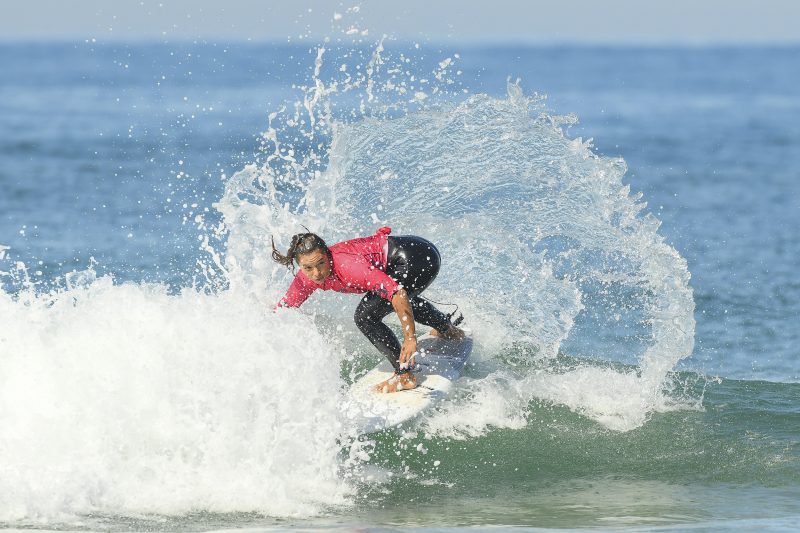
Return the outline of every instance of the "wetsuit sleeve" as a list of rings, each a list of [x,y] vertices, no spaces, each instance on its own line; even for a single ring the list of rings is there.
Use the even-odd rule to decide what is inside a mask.
[[[295,277],[292,283],[288,289],[284,297],[276,304],[276,308],[281,307],[298,307],[307,300],[310,295],[316,290],[316,286],[301,273],[300,271]]]

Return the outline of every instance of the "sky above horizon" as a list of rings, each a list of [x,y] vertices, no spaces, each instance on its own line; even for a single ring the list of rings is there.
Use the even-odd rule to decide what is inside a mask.
[[[494,0],[490,2],[470,2],[451,0],[405,0],[401,3],[375,0],[345,2],[316,0],[175,0],[28,0],[24,2],[2,0],[3,15],[0,19],[0,40],[114,40],[309,41],[320,42],[327,36],[333,39],[376,39],[384,35],[401,40],[465,43],[499,43],[696,44],[800,44],[800,0],[672,0],[668,2],[651,2],[639,0],[591,0],[547,1]]]

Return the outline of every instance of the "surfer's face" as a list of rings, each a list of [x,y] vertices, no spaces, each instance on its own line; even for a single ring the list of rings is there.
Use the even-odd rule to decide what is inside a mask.
[[[331,266],[329,258],[327,254],[320,250],[315,250],[305,254],[298,255],[297,260],[301,269],[306,276],[317,284],[323,283],[331,273]]]

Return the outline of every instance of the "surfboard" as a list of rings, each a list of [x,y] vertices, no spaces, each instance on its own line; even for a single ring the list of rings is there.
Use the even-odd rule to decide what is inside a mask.
[[[473,342],[469,334],[462,340],[451,340],[425,335],[417,340],[418,353],[416,359],[417,367],[415,371],[418,385],[415,389],[386,394],[375,390],[377,384],[389,378],[394,372],[390,363],[385,360],[355,382],[350,389],[343,407],[344,416],[351,420],[361,433],[368,433],[397,426],[415,417],[445,397],[452,389],[454,381],[459,377],[472,349]]]

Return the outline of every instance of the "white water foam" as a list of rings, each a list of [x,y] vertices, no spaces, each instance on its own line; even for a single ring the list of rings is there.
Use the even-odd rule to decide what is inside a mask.
[[[274,516],[305,516],[348,500],[349,488],[339,479],[336,438],[340,430],[336,408],[341,388],[337,373],[329,370],[336,359],[307,317],[272,312],[262,297],[233,290],[209,295],[190,290],[171,296],[159,285],[114,284],[108,276],[87,284],[52,294],[20,294],[16,300],[0,292],[0,428],[0,521],[92,513],[151,513],[178,514],[200,509],[213,512],[255,511]]]
[[[144,284],[114,284],[111,277],[97,278],[93,270],[68,274],[58,290],[34,285],[22,264],[2,274],[7,292],[0,291],[0,461],[0,522],[91,514],[128,515],[140,513],[182,514],[195,510],[214,512],[256,512],[272,516],[307,516],[350,501],[352,491],[341,470],[344,463],[369,459],[352,446],[350,459],[341,459],[340,439],[349,433],[339,420],[338,406],[344,385],[339,376],[339,357],[305,312],[272,309],[290,279],[289,272],[270,261],[269,235],[274,235],[279,246],[303,223],[322,229],[332,216],[325,203],[325,192],[305,193],[300,204],[321,208],[318,215],[298,214],[296,203],[283,201],[287,188],[313,180],[318,191],[325,188],[327,174],[322,174],[325,140],[331,126],[329,94],[361,89],[361,110],[387,87],[370,82],[382,65],[380,42],[363,68],[327,85],[320,80],[324,47],[316,53],[314,79],[288,119],[263,134],[266,159],[228,179],[223,197],[214,205],[225,220],[208,226],[203,214],[194,220],[203,235],[200,245],[208,256],[198,266],[203,279],[198,287],[171,294],[163,286]],[[320,149],[309,155],[291,141],[318,140]],[[436,69],[441,81],[449,65]],[[398,94],[405,94],[405,82],[398,84]],[[296,136],[298,123],[308,128]]]

